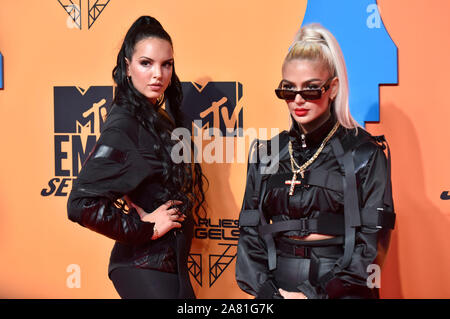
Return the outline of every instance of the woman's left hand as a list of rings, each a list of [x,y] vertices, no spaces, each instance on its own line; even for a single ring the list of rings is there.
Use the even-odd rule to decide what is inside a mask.
[[[288,299],[308,299],[303,293],[299,292],[289,292],[284,290],[280,288],[279,291],[283,298]]]

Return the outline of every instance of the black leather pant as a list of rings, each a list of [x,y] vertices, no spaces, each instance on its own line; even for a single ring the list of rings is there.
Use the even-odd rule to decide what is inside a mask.
[[[148,269],[143,269],[132,267],[121,267],[113,270],[110,275],[112,281],[116,290],[122,299],[175,299],[179,297],[179,283],[178,274],[164,272]]]
[[[277,268],[273,272],[274,277],[276,282],[279,287],[287,291],[298,291],[297,286],[304,281],[309,280],[310,259],[299,258],[291,257],[277,256]]]
[[[277,241],[277,267],[272,273],[278,286],[284,290],[294,292],[298,291],[297,287],[307,280],[313,286],[318,285],[318,280],[324,275],[331,270],[337,259],[343,252],[343,248],[335,243],[340,243],[340,239],[332,239],[330,240],[303,242],[288,240]],[[326,298],[326,294],[317,290],[317,298]]]

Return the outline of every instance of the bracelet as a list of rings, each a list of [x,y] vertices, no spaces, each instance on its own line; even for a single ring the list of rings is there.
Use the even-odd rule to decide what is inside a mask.
[[[159,237],[158,231],[156,227],[156,223],[155,222],[153,229],[153,234],[152,239],[154,236],[154,239],[160,238]]]

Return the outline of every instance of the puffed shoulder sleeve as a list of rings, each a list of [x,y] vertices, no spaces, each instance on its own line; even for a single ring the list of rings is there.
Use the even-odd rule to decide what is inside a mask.
[[[244,291],[258,298],[269,299],[277,297],[278,291],[268,267],[268,262],[267,249],[265,243],[259,235],[258,231],[261,215],[258,209],[258,204],[259,200],[255,194],[256,180],[258,172],[258,167],[255,160],[251,160],[252,154],[255,155],[255,151],[251,148],[248,162],[246,187],[242,207],[239,218],[240,234],[237,251],[236,268],[236,279],[239,287]]]
[[[153,223],[144,222],[139,219],[137,214],[128,214],[115,203],[118,199],[129,193],[154,172],[154,168],[149,160],[145,159],[138,149],[137,143],[139,123],[130,116],[114,113],[108,119],[98,141],[81,170],[78,177],[74,182],[67,204],[68,218],[72,221],[117,241],[128,243],[142,243],[150,240],[153,234]]]
[[[368,277],[375,268],[370,267],[381,267],[385,255],[388,247],[391,229],[394,227],[395,217],[393,206],[390,176],[387,159],[382,146],[367,144],[355,151],[355,164],[360,167],[358,174],[358,194],[362,226],[357,228],[355,242],[355,246],[350,263],[345,269],[341,269],[323,285],[330,298],[339,298],[352,295],[369,298],[374,292],[368,281]],[[358,161],[358,156],[363,159]]]

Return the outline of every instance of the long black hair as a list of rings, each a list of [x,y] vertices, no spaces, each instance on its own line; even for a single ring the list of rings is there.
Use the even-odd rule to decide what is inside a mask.
[[[152,37],[166,40],[173,46],[171,38],[159,22],[155,18],[148,16],[142,16],[135,21],[127,32],[117,58],[117,63],[112,73],[116,86],[113,104],[129,109],[142,125],[154,135],[159,143],[154,144],[154,150],[163,165],[163,184],[165,189],[161,199],[164,202],[172,199],[184,202],[179,207],[181,212],[189,215],[193,213],[196,218],[200,218],[199,211],[203,206],[205,199],[204,188],[204,180],[207,181],[198,162],[194,164],[183,163],[177,164],[173,162],[165,146],[174,145],[170,132],[173,128],[183,126],[183,115],[181,108],[183,94],[180,81],[176,73],[174,64],[170,84],[165,91],[163,100],[153,104],[130,83],[127,74],[127,66],[125,58],[131,61],[135,46],[141,40]],[[165,102],[167,112],[172,116],[174,123],[170,123],[158,111]]]

